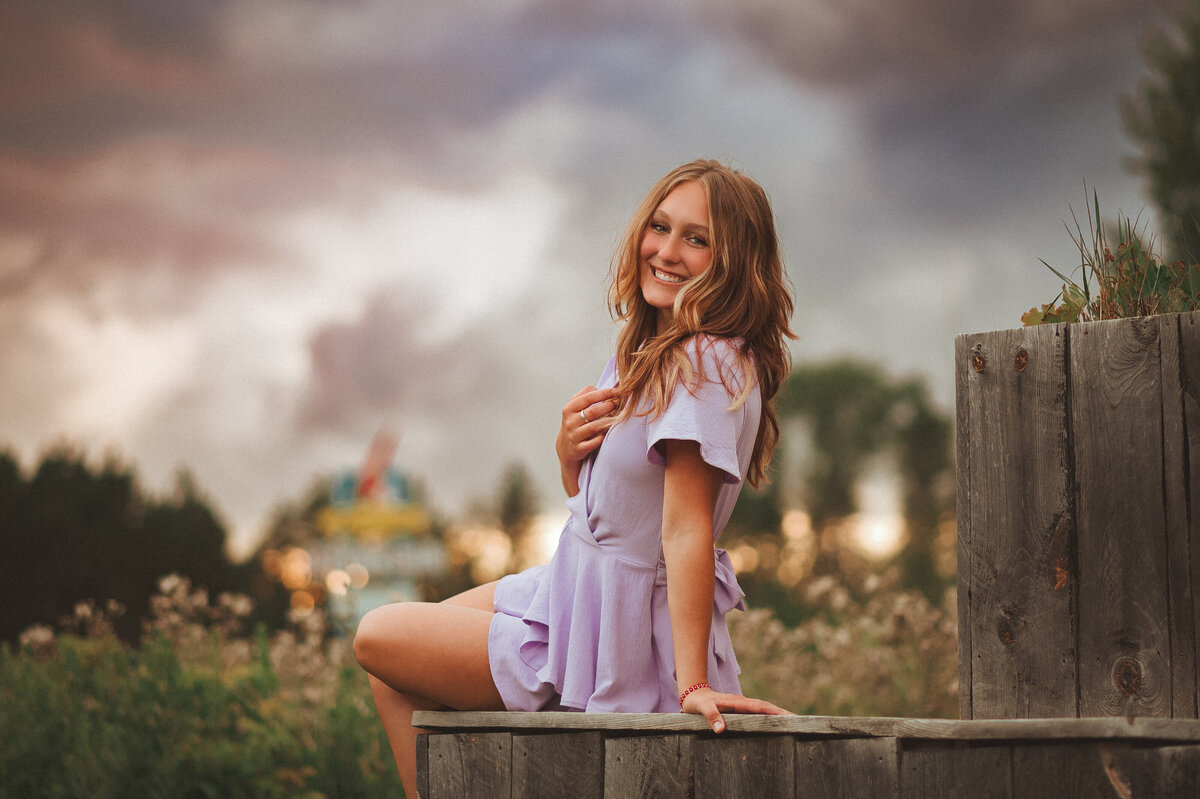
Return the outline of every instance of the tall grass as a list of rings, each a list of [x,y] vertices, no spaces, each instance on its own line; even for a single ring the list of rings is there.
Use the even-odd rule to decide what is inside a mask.
[[[1072,210],[1075,231],[1067,225],[1067,231],[1080,254],[1080,264],[1068,275],[1042,261],[1063,283],[1061,291],[1051,302],[1028,310],[1021,318],[1024,325],[1082,322],[1186,312],[1200,309],[1200,263],[1164,262],[1154,251],[1154,240],[1136,220],[1130,220],[1119,213],[1116,222],[1116,242],[1113,246],[1101,218],[1098,195],[1093,191],[1092,203],[1087,207],[1086,230]]]
[[[957,718],[957,614],[953,589],[938,604],[931,604],[920,592],[900,590],[895,570],[886,574],[868,576],[863,586],[849,586],[829,575],[810,580],[803,596],[812,615],[794,627],[786,627],[768,610],[759,609],[729,616],[731,636],[742,670],[741,681],[744,694],[765,698],[793,712],[807,715],[886,716],[930,718]]]
[[[0,797],[23,797],[395,797],[403,794],[361,670],[352,663],[345,640],[327,639],[321,614],[313,614],[271,637],[262,628],[248,635],[240,627],[251,606],[246,598],[224,595],[211,604],[206,594],[175,578],[167,578],[154,602],[153,620],[138,647],[123,646],[112,632],[111,613],[82,603],[58,632],[42,626],[29,629],[16,648],[4,646],[0,657]]]

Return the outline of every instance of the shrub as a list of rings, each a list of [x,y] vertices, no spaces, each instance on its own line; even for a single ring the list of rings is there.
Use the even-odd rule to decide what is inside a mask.
[[[730,631],[742,671],[742,690],[748,695],[764,698],[798,714],[815,715],[957,718],[957,620],[953,589],[947,593],[940,607],[931,605],[920,592],[899,590],[895,575],[869,577],[864,592],[853,592],[829,575],[811,580],[804,597],[815,612],[794,628],[785,627],[770,610],[756,609],[729,617]],[[856,593],[864,593],[865,599],[854,598]]]
[[[211,605],[206,594],[178,578],[166,578],[153,602],[151,621],[140,645],[124,646],[112,632],[112,606],[105,613],[83,602],[58,634],[44,626],[29,629],[17,648],[0,648],[0,790],[0,797],[377,797],[401,795],[398,777],[363,674],[352,661],[345,640],[326,638],[323,616],[316,612],[270,637],[262,627],[249,637],[239,629],[252,607],[245,597],[222,595]]]

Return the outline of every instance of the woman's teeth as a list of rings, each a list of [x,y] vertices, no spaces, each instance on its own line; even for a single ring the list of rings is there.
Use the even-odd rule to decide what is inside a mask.
[[[652,268],[653,273],[656,278],[666,282],[677,283],[681,283],[685,281],[685,278],[666,273]]]

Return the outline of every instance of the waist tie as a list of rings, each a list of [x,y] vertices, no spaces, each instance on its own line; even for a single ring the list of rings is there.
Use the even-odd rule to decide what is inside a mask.
[[[735,609],[744,610],[744,593],[738,584],[731,560],[726,550],[719,548],[714,548],[715,561],[714,604],[716,610],[723,615]],[[666,566],[660,555],[655,582],[656,587],[666,586]]]

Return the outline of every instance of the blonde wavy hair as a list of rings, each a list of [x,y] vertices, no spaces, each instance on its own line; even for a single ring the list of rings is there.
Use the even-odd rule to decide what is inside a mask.
[[[688,353],[689,342],[702,335],[739,340],[734,375],[722,368],[719,378],[734,399],[731,410],[745,403],[757,383],[763,407],[747,478],[755,488],[763,482],[780,433],[774,398],[790,371],[790,354],[785,340],[796,337],[789,327],[793,306],[789,283],[783,267],[772,209],[765,191],[751,177],[715,161],[701,159],[681,165],[660,179],[650,190],[633,217],[613,258],[609,296],[610,313],[622,323],[617,344],[618,397],[621,410],[613,419],[614,424],[635,414],[659,416],[680,382],[692,390],[706,377],[700,358],[700,374],[695,374]],[[707,196],[712,259],[705,271],[683,284],[674,301],[672,324],[659,334],[658,311],[642,298],[640,244],[654,211],[673,189],[686,182],[697,182]]]

